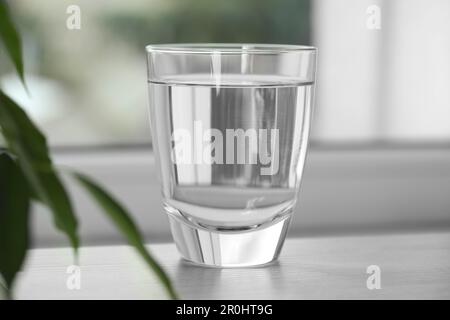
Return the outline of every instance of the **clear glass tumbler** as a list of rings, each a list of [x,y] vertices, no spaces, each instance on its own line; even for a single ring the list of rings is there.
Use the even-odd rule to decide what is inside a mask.
[[[316,51],[314,47],[286,45],[247,44],[172,44],[147,46],[149,101],[153,143],[165,210],[168,215],[174,240],[181,255],[193,263],[218,267],[249,266],[265,264],[275,260],[280,252],[297,198],[306,154],[314,91]]]

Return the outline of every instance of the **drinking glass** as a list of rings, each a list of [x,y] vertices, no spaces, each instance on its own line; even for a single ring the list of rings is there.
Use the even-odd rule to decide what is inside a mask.
[[[169,44],[147,46],[148,81],[150,117],[153,144],[162,192],[164,210],[168,216],[173,237],[180,254],[187,260],[197,264],[221,267],[235,267],[265,264],[275,260],[280,253],[297,199],[306,154],[314,92],[316,48],[306,46],[259,44]]]

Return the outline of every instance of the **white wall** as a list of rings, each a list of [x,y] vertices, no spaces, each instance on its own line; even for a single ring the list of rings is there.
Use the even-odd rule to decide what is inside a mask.
[[[329,141],[362,141],[375,139],[379,133],[378,113],[380,101],[379,96],[380,50],[382,35],[380,30],[368,29],[366,25],[367,16],[366,11],[369,6],[375,4],[380,5],[380,0],[321,0],[313,2],[313,44],[318,47],[317,80],[316,95],[315,118],[312,138]]]
[[[446,0],[313,0],[313,33],[314,43],[319,49],[317,86],[316,121],[313,130],[313,138],[330,141],[353,141],[382,140],[414,142],[433,141],[447,141],[450,137],[450,67],[450,1]],[[367,21],[373,18],[373,12],[368,9],[376,5],[380,10],[380,29],[367,28]]]

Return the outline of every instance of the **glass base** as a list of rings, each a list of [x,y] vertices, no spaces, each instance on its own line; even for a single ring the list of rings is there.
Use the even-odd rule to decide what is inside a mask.
[[[244,267],[262,265],[267,264],[277,259],[282,247],[290,221],[290,214],[284,217],[267,225],[243,232],[231,231],[217,231],[195,226],[182,218],[168,214],[173,238],[178,249],[183,258],[195,264],[212,267]]]

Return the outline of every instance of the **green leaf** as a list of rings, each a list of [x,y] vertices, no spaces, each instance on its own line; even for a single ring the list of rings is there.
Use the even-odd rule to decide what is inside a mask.
[[[21,268],[26,255],[29,242],[28,220],[29,216],[29,192],[27,183],[18,165],[10,156],[5,153],[0,153],[0,272],[7,288],[6,295],[8,296],[12,287],[13,282],[17,273]]]
[[[9,55],[22,82],[26,90],[26,85],[24,75],[24,70],[22,56],[22,47],[19,35],[14,25],[10,16],[8,8],[5,0],[0,0],[0,39],[3,43],[6,50]]]
[[[17,157],[17,161],[23,172],[30,188],[32,195],[36,197],[51,210],[56,226],[67,235],[76,252],[79,245],[79,241],[77,233],[77,223],[69,197],[51,161],[47,144],[44,136],[27,116],[25,112],[0,90],[0,123],[3,135],[11,152]]]
[[[4,281],[0,276],[0,300],[8,299],[10,300],[12,298],[11,295],[10,291],[9,291],[4,283]]]
[[[154,270],[154,271],[165,287],[169,295],[173,299],[177,299],[176,293],[168,277],[160,266],[152,257],[144,245],[143,239],[136,226],[130,217],[129,213],[110,195],[86,176],[78,173],[74,173],[74,176],[110,218],[128,241],[138,252],[142,257],[150,268]]]

